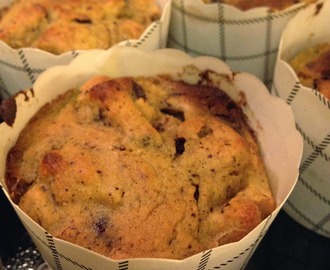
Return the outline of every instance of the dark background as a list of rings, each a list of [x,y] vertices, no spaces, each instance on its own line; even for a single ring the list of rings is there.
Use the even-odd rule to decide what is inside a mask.
[[[306,229],[294,221],[284,212],[280,211],[278,215],[252,257],[246,269],[247,270],[330,270],[330,239],[318,235]],[[4,194],[2,188],[0,191],[0,252],[2,263],[5,269],[11,269],[32,270],[36,269],[43,261],[17,216]]]

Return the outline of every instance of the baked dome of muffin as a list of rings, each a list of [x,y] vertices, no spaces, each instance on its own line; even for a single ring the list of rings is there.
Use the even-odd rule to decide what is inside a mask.
[[[56,54],[60,54],[72,50],[80,50],[97,48],[102,49],[106,49],[124,40],[131,39],[138,39],[146,28],[155,20],[160,17],[160,10],[155,0],[133,0],[129,1],[121,0],[91,0],[87,1],[81,0],[60,1],[46,0],[26,0],[22,1],[14,1],[12,5],[3,9],[0,24],[0,40],[2,40],[10,46],[14,48],[32,47],[41,49]]]
[[[221,90],[201,80],[197,85],[173,80],[167,76],[149,77],[126,77],[113,79],[106,77],[95,77],[78,89],[67,92],[41,109],[23,130],[14,147],[10,151],[7,158],[6,181],[11,197],[26,213],[54,236],[80,245],[114,259],[141,257],[151,257],[181,259],[213,247],[240,240],[274,210],[275,204],[256,140],[240,108]],[[212,76],[212,72],[206,71],[204,77]]]
[[[289,61],[290,64],[296,73],[300,81],[304,86],[309,87],[315,89],[325,96],[326,98],[330,100],[330,43],[323,43],[312,47],[302,50]]]

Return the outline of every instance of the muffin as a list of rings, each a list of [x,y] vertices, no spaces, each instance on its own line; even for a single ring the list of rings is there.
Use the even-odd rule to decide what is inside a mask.
[[[167,76],[110,78],[102,76],[93,78],[80,88],[67,92],[41,109],[26,126],[7,157],[6,183],[11,197],[23,211],[55,237],[74,243],[114,259],[145,257],[177,259],[183,259],[208,249],[240,240],[251,231],[275,209],[275,204],[257,142],[244,114],[228,95],[205,80],[193,85],[180,81],[176,81]],[[207,72],[202,77],[215,76],[214,72]]]
[[[330,152],[329,141],[330,127],[329,123],[330,115],[330,101],[328,93],[329,66],[330,22],[330,1],[319,1],[316,3],[308,6],[300,11],[287,25],[283,31],[281,38],[278,56],[274,73],[274,84],[272,90],[272,94],[276,95],[286,101],[291,107],[295,117],[296,125],[304,140],[304,145],[299,177],[297,183],[283,209],[293,220],[313,232],[323,237],[330,238],[329,207],[330,196],[329,192],[330,188],[330,169],[329,162]]]
[[[309,3],[317,1],[315,0],[254,0],[250,1],[242,0],[202,0],[203,2],[208,4],[211,3],[222,3],[235,6],[236,7],[242,10],[247,10],[252,8],[261,7],[268,7],[275,10],[282,10],[288,7],[301,2]]]
[[[207,57],[192,58],[181,51],[166,49],[149,52],[134,48],[116,46],[107,51],[88,51],[80,55],[69,64],[50,68],[39,77],[31,90],[17,94],[12,101],[13,107],[11,124],[4,123],[0,125],[0,182],[3,190],[44,259],[54,269],[93,269],[98,270],[124,268],[129,270],[180,269],[196,269],[202,265],[209,269],[236,269],[244,267],[277,215],[296,182],[302,147],[301,137],[296,129],[290,107],[281,100],[269,94],[264,85],[253,76],[245,73],[232,72],[225,63],[215,58]],[[79,221],[87,223],[93,220],[93,227],[86,230],[100,238],[109,233],[106,226],[113,224],[105,219],[105,199],[115,207],[126,209],[122,205],[128,195],[132,195],[131,204],[138,208],[140,199],[140,212],[133,212],[134,216],[149,212],[156,199],[176,197],[165,206],[159,203],[153,208],[149,219],[131,221],[124,210],[120,216],[124,227],[143,231],[146,240],[152,240],[145,232],[152,230],[160,234],[154,234],[152,244],[160,246],[168,236],[169,229],[185,207],[190,216],[185,213],[175,227],[177,234],[166,245],[178,246],[179,240],[188,254],[197,245],[185,246],[189,234],[194,228],[188,225],[187,220],[194,221],[196,206],[205,206],[203,213],[211,213],[209,222],[220,222],[220,216],[232,213],[233,229],[242,217],[243,224],[252,226],[261,216],[253,214],[253,202],[247,203],[253,193],[267,196],[253,196],[269,202],[263,206],[274,204],[276,208],[253,229],[238,241],[203,250],[182,260],[144,257],[115,260],[54,236],[26,214],[11,198],[5,179],[6,158],[26,126],[31,126],[38,118],[33,118],[39,109],[50,112],[46,109],[40,109],[58,99],[74,100],[76,94],[79,98],[75,101],[84,104],[85,110],[78,122],[70,121],[70,125],[89,120],[90,125],[86,126],[86,133],[79,133],[72,145],[73,149],[82,145],[95,154],[99,149],[105,150],[104,144],[90,136],[86,146],[83,142],[97,122],[99,131],[109,128],[132,126],[131,137],[121,136],[116,142],[124,141],[140,151],[132,151],[122,143],[107,149],[119,153],[113,163],[105,162],[109,159],[102,156],[102,161],[97,163],[88,155],[83,156],[72,150],[67,151],[65,162],[71,157],[80,162],[71,164],[79,171],[78,175],[92,175],[83,183],[79,182],[82,186],[72,198],[75,175],[70,175],[71,185],[62,186],[62,194],[72,199],[89,202],[87,188],[90,184],[105,186],[98,192],[90,192],[93,201],[98,197],[102,206],[90,216],[84,210]],[[266,170],[272,196],[268,197],[269,192],[268,183],[260,185],[249,184],[230,199],[234,201],[220,210],[220,205],[212,209],[208,208],[217,194],[228,194],[219,185],[213,190],[204,189],[209,185],[197,186],[198,176],[195,172],[208,174],[215,180],[213,174],[217,172],[207,168],[207,163],[215,168],[221,165],[216,162],[217,155],[227,156],[229,150],[212,154],[222,143],[206,139],[222,133],[230,135],[229,140],[238,139],[232,145],[226,144],[226,149],[246,149],[253,155],[254,150],[259,152],[247,163],[253,163],[262,157],[259,172]],[[64,149],[58,140],[43,162],[42,176],[68,172],[57,154]],[[109,102],[105,93],[111,84],[135,86],[126,92],[117,86],[110,103],[118,108],[124,100],[126,110],[117,110],[132,117],[121,121],[109,121],[107,117],[111,112],[116,117],[116,110],[97,110]],[[163,109],[152,107],[159,99],[151,99],[146,87],[156,80],[160,83],[151,91],[163,93],[163,97],[175,90],[163,91],[162,86],[169,84],[183,94],[173,96],[161,104]],[[21,204],[30,188],[25,180],[12,181],[10,194],[15,194],[14,188],[21,191],[16,203]],[[208,128],[199,129],[203,116],[209,119],[208,126],[218,121],[222,121],[223,129],[214,133]],[[177,130],[180,137],[166,144],[161,144],[158,151],[152,151],[159,141],[159,134],[167,133],[168,139]],[[179,163],[183,169],[173,166],[173,171],[166,170],[169,158],[160,159],[164,149],[169,149],[168,153],[172,153],[171,161]],[[117,186],[108,186],[100,181],[109,168]],[[184,178],[184,166],[192,166],[204,158],[207,162],[189,172],[191,179]],[[157,221],[150,218],[165,208],[179,209],[171,212],[171,218],[165,215]],[[238,211],[231,211],[244,196],[246,201],[245,209],[251,211],[243,216],[242,206]],[[152,186],[151,197],[155,199],[151,204],[141,204],[146,201],[144,186]],[[78,228],[73,226],[65,230],[66,237],[79,238]],[[154,175],[174,175],[178,177],[168,177],[160,189]],[[194,159],[187,157],[193,148],[199,149],[200,156]],[[203,229],[214,233],[222,229],[220,225],[208,228],[204,222]],[[114,246],[125,239],[112,238],[107,247]],[[131,179],[136,180],[136,191],[126,183]],[[129,159],[139,165],[127,170]],[[128,176],[121,183],[115,176],[120,174]],[[223,105],[230,99],[229,105],[220,109],[219,99],[223,100]],[[217,98],[205,97],[213,91],[217,92]],[[153,159],[141,157],[148,150]],[[207,203],[204,195],[211,192],[211,199]],[[193,89],[194,94],[185,95],[186,89]],[[190,181],[194,184],[182,189],[183,184]],[[159,225],[166,219],[171,219],[166,226]],[[200,139],[204,143],[200,145],[192,143]],[[80,208],[78,203],[72,208],[72,212]],[[229,177],[239,177],[238,170]],[[224,234],[216,239],[228,240]],[[46,145],[40,142],[35,150]],[[12,167],[12,176],[19,171]],[[31,143],[40,139],[40,132],[37,136]],[[22,156],[17,152],[17,164]],[[251,176],[257,172],[245,170]],[[236,232],[236,237],[246,232],[242,231]],[[168,188],[172,195],[164,195]],[[202,102],[197,111],[192,109]],[[84,240],[93,242],[91,236]],[[216,113],[216,120],[212,118],[212,113]],[[127,162],[119,168],[119,162]],[[229,111],[231,116],[238,116],[233,118],[227,117]],[[253,150],[257,140],[258,149]],[[60,110],[53,109],[54,115]],[[42,201],[33,197],[34,202]],[[175,110],[179,105],[183,110]],[[184,110],[189,117],[184,118]],[[42,222],[50,221],[51,216]],[[133,133],[140,135],[132,138]],[[201,120],[192,122],[192,118]],[[139,78],[140,87],[136,86]],[[30,176],[37,172],[32,170]],[[135,236],[129,235],[131,241]],[[180,250],[179,256],[185,252]],[[198,234],[203,232],[201,227]],[[60,128],[52,130],[58,132]],[[67,216],[63,223],[68,221]]]
[[[296,73],[300,81],[304,86],[315,89],[318,91],[328,99],[330,100],[330,43],[323,43],[303,50],[300,52],[289,62],[292,67]]]
[[[0,1],[0,7],[2,7],[0,14],[0,77],[0,95],[4,98],[10,97],[23,89],[30,88],[34,83],[40,74],[50,67],[60,65],[66,65],[80,54],[92,49],[107,49],[113,46],[123,46],[136,47],[148,51],[166,47],[167,42],[168,28],[170,17],[170,1],[165,0],[137,0],[127,1],[123,0],[61,1],[42,0],[12,1]]]
[[[27,0],[23,1],[14,1],[10,7],[6,7],[2,12],[0,23],[0,39],[15,49],[28,47],[37,48],[56,54],[60,54],[72,50],[82,50],[95,48],[106,49],[124,40],[133,39],[138,39],[146,28],[154,21],[160,18],[160,10],[155,0],[134,0],[130,1],[120,0],[99,0],[85,1],[81,0],[65,1],[39,0]]]
[[[312,1],[224,1],[200,0],[196,1],[192,0],[172,0],[172,7],[171,20],[168,43],[169,47],[182,50],[193,56],[206,55],[210,55],[218,58],[224,61],[234,70],[247,72],[256,76],[265,83],[270,91],[273,80],[274,67],[278,50],[279,40],[283,29],[290,19],[300,10]],[[244,40],[244,46],[241,45]]]

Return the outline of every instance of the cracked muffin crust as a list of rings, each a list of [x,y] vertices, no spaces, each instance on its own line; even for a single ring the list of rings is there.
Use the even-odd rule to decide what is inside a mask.
[[[328,99],[330,100],[330,43],[323,43],[303,50],[293,57],[289,62],[292,67],[296,73],[300,81],[304,86],[309,87],[318,91]]]
[[[14,147],[10,151],[7,158],[6,181],[11,197],[26,213],[54,236],[77,244],[114,259],[149,257],[182,259],[207,249],[239,240],[247,234],[274,210],[275,204],[255,137],[242,111],[223,91],[203,80],[196,85],[174,80],[167,76],[110,78],[101,76],[91,79],[80,88],[68,92],[43,107],[32,119],[22,132]],[[206,71],[203,78],[207,78],[212,72]]]
[[[160,17],[160,10],[155,0],[76,0],[64,1],[42,0],[17,0],[10,6],[3,9],[0,19],[0,39],[15,49],[26,47],[38,48],[56,54],[60,54],[72,50],[80,50],[97,48],[100,49],[107,49],[123,40],[132,39],[138,39],[149,25]]]

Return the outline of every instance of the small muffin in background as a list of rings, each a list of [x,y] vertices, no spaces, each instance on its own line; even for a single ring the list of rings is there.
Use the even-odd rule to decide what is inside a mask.
[[[88,1],[80,0],[61,1],[43,0],[27,0],[23,1],[14,1],[11,6],[3,8],[0,12],[0,39],[15,49],[27,47],[38,48],[56,54],[60,54],[72,50],[97,49],[106,49],[124,40],[131,39],[138,39],[146,28],[154,21],[160,18],[160,8],[155,0],[133,0],[129,1],[121,0],[92,0]]]
[[[317,45],[313,47],[308,48],[298,53],[289,63],[292,67],[296,73],[300,81],[304,86],[309,87],[315,89],[325,96],[326,98],[330,100],[330,43],[323,43]]]
[[[219,3],[227,4],[235,6],[240,9],[245,10],[246,10],[257,7],[269,7],[276,10],[282,10],[292,5],[302,2],[311,3],[311,2],[315,2],[315,0],[252,0],[248,1],[244,0],[203,0],[203,2],[208,3]]]

